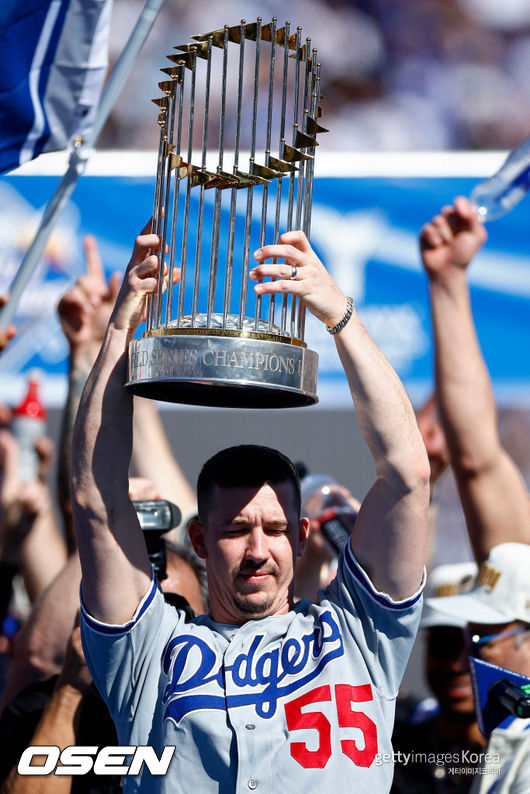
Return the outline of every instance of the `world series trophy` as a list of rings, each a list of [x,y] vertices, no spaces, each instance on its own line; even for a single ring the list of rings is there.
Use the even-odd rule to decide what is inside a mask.
[[[295,295],[256,296],[248,282],[251,252],[268,243],[277,243],[281,232],[302,228],[309,237],[316,135],[327,130],[320,126],[320,63],[308,37],[302,42],[302,28],[292,32],[289,21],[278,29],[276,19],[265,25],[261,19],[191,37],[191,43],[175,47],[177,53],[167,56],[173,65],[162,70],[168,78],[158,84],[164,95],[153,100],[159,109],[160,136],[152,229],[163,241],[158,255],[158,291],[149,297],[145,333],[130,343],[127,390],[139,395],[163,401],[222,407],[279,408],[310,405],[316,402],[318,357],[304,342],[305,306]],[[227,168],[228,151],[233,162]]]

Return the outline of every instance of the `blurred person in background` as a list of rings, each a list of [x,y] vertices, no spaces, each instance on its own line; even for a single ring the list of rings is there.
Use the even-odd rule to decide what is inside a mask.
[[[36,450],[40,460],[38,478],[21,482],[18,466],[18,443],[7,426],[0,430],[0,571],[1,575],[0,610],[0,649],[2,664],[0,687],[1,692],[5,683],[4,679],[12,650],[12,641],[19,627],[26,619],[34,602],[65,563],[67,556],[66,545],[56,520],[52,496],[47,479],[54,448],[50,440],[43,437],[36,442]],[[10,411],[6,408],[3,412],[5,418],[9,417]]]
[[[468,649],[483,659],[530,677],[530,578],[530,515],[528,493],[521,473],[500,442],[495,400],[488,372],[481,353],[473,318],[467,268],[487,237],[486,231],[468,199],[459,196],[422,228],[420,235],[420,247],[423,264],[428,278],[435,348],[436,391],[439,409],[471,544],[480,569],[475,589],[469,594],[438,601],[438,608],[467,621],[475,639]],[[495,728],[486,747],[489,753],[501,747],[500,760],[494,774],[477,777],[473,791],[518,794],[528,791],[530,776],[530,721],[515,719],[505,728]]]
[[[468,658],[469,653],[464,632],[467,624],[463,618],[450,617],[436,608],[437,599],[470,591],[475,581],[478,567],[472,561],[438,566],[432,570],[427,579],[426,593],[429,603],[424,605],[420,629],[424,641],[425,653],[424,663],[427,682],[433,696],[419,701],[409,696],[398,700],[393,737],[394,752],[402,753],[397,758],[391,794],[465,794],[469,792],[473,777],[468,771],[470,764],[465,762],[465,752],[481,753],[486,743],[477,723]]]
[[[467,594],[428,600],[428,605],[436,604],[438,609],[453,619],[465,621],[467,625],[466,638],[466,653],[498,667],[498,681],[506,677],[502,670],[516,672],[530,680],[530,551],[529,544],[505,542],[492,548],[487,558],[480,567],[475,587]],[[489,735],[482,767],[473,784],[472,794],[524,794],[529,791],[530,773],[530,720],[505,711],[505,718]]]
[[[295,463],[300,478],[301,490],[301,513],[309,518],[309,533],[304,554],[297,560],[295,583],[295,599],[308,598],[314,601],[318,601],[320,589],[326,587],[336,574],[337,562],[340,552],[352,533],[360,506],[360,502],[352,496],[348,489],[341,485],[330,475],[319,473],[311,473],[304,462]]]

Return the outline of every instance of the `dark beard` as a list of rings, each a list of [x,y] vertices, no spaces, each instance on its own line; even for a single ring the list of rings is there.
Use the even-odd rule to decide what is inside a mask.
[[[234,603],[240,611],[246,614],[259,616],[260,615],[265,616],[271,608],[274,602],[273,596],[268,596],[261,602],[254,601],[246,595],[236,593],[234,596]]]

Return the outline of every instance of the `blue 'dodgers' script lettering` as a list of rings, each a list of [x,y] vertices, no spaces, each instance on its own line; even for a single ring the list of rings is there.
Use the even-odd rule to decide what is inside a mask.
[[[270,718],[275,714],[278,700],[291,694],[316,678],[327,664],[344,653],[343,641],[338,625],[328,610],[320,614],[313,630],[300,638],[291,637],[271,650],[259,650],[264,634],[255,635],[248,651],[237,656],[232,664],[224,666],[221,657],[203,638],[190,634],[179,635],[169,643],[164,656],[163,671],[170,679],[164,690],[165,718],[177,723],[188,713],[202,709],[224,709],[253,704],[259,717]],[[242,692],[229,693],[234,687]],[[228,686],[229,676],[233,686]]]

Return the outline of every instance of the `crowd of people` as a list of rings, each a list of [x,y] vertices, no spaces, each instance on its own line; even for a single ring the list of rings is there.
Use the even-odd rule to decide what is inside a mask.
[[[137,61],[136,67],[112,114],[99,145],[108,148],[152,149],[157,143],[156,115],[149,103],[138,105],[137,96],[153,97],[166,54],[171,53],[175,45],[187,43],[190,32],[203,33],[228,25],[237,25],[242,17],[251,22],[260,15],[266,23],[275,15],[282,24],[288,19],[303,28],[303,35],[312,37],[322,62],[324,124],[332,131],[325,141],[328,151],[478,149],[512,149],[528,136],[528,67],[530,56],[530,10],[524,0],[508,0],[500,5],[492,0],[333,0],[291,0],[288,6],[275,0],[232,0],[216,6],[207,0],[166,0],[152,34]],[[119,56],[141,1],[115,0],[111,40],[112,58]]]
[[[467,270],[487,235],[468,200],[460,196],[422,228],[418,242],[430,293],[435,356],[435,395],[416,416],[399,378],[366,332],[351,301],[335,283],[301,232],[290,232],[256,251],[249,277],[257,294],[288,291],[298,296],[334,337],[353,400],[352,421],[358,421],[375,463],[376,480],[360,504],[341,484],[310,474],[316,463],[294,464],[280,452],[251,444],[221,450],[204,464],[195,490],[187,481],[166,438],[155,403],[125,391],[127,346],[143,317],[147,298],[157,287],[157,238],[147,226],[136,240],[126,275],[106,280],[95,239],[85,239],[86,272],[59,302],[58,313],[70,349],[68,393],[59,448],[58,489],[61,522],[51,507],[55,500],[47,476],[52,448],[46,439],[38,440],[39,473],[32,482],[19,481],[16,442],[10,430],[10,409],[2,407],[0,438],[0,524],[2,688],[0,706],[0,793],[92,791],[216,791],[325,791],[338,784],[345,791],[526,794],[530,778],[530,721],[506,711],[486,736],[481,730],[471,684],[470,657],[499,667],[504,675],[530,676],[530,520],[528,494],[521,474],[500,443],[493,393],[474,327]],[[160,760],[165,748],[174,748],[166,775],[153,775],[146,764],[133,775],[19,775],[19,760],[27,747],[151,746]],[[475,560],[430,570],[427,551],[432,484],[448,465],[453,469]],[[161,498],[179,504],[183,520],[159,539],[165,562],[154,566],[134,503]],[[433,698],[420,701],[398,691],[419,628],[425,638],[427,678]],[[342,504],[342,542],[328,534],[329,513],[317,501],[323,487]],[[10,327],[1,339],[3,348],[17,330]]]

